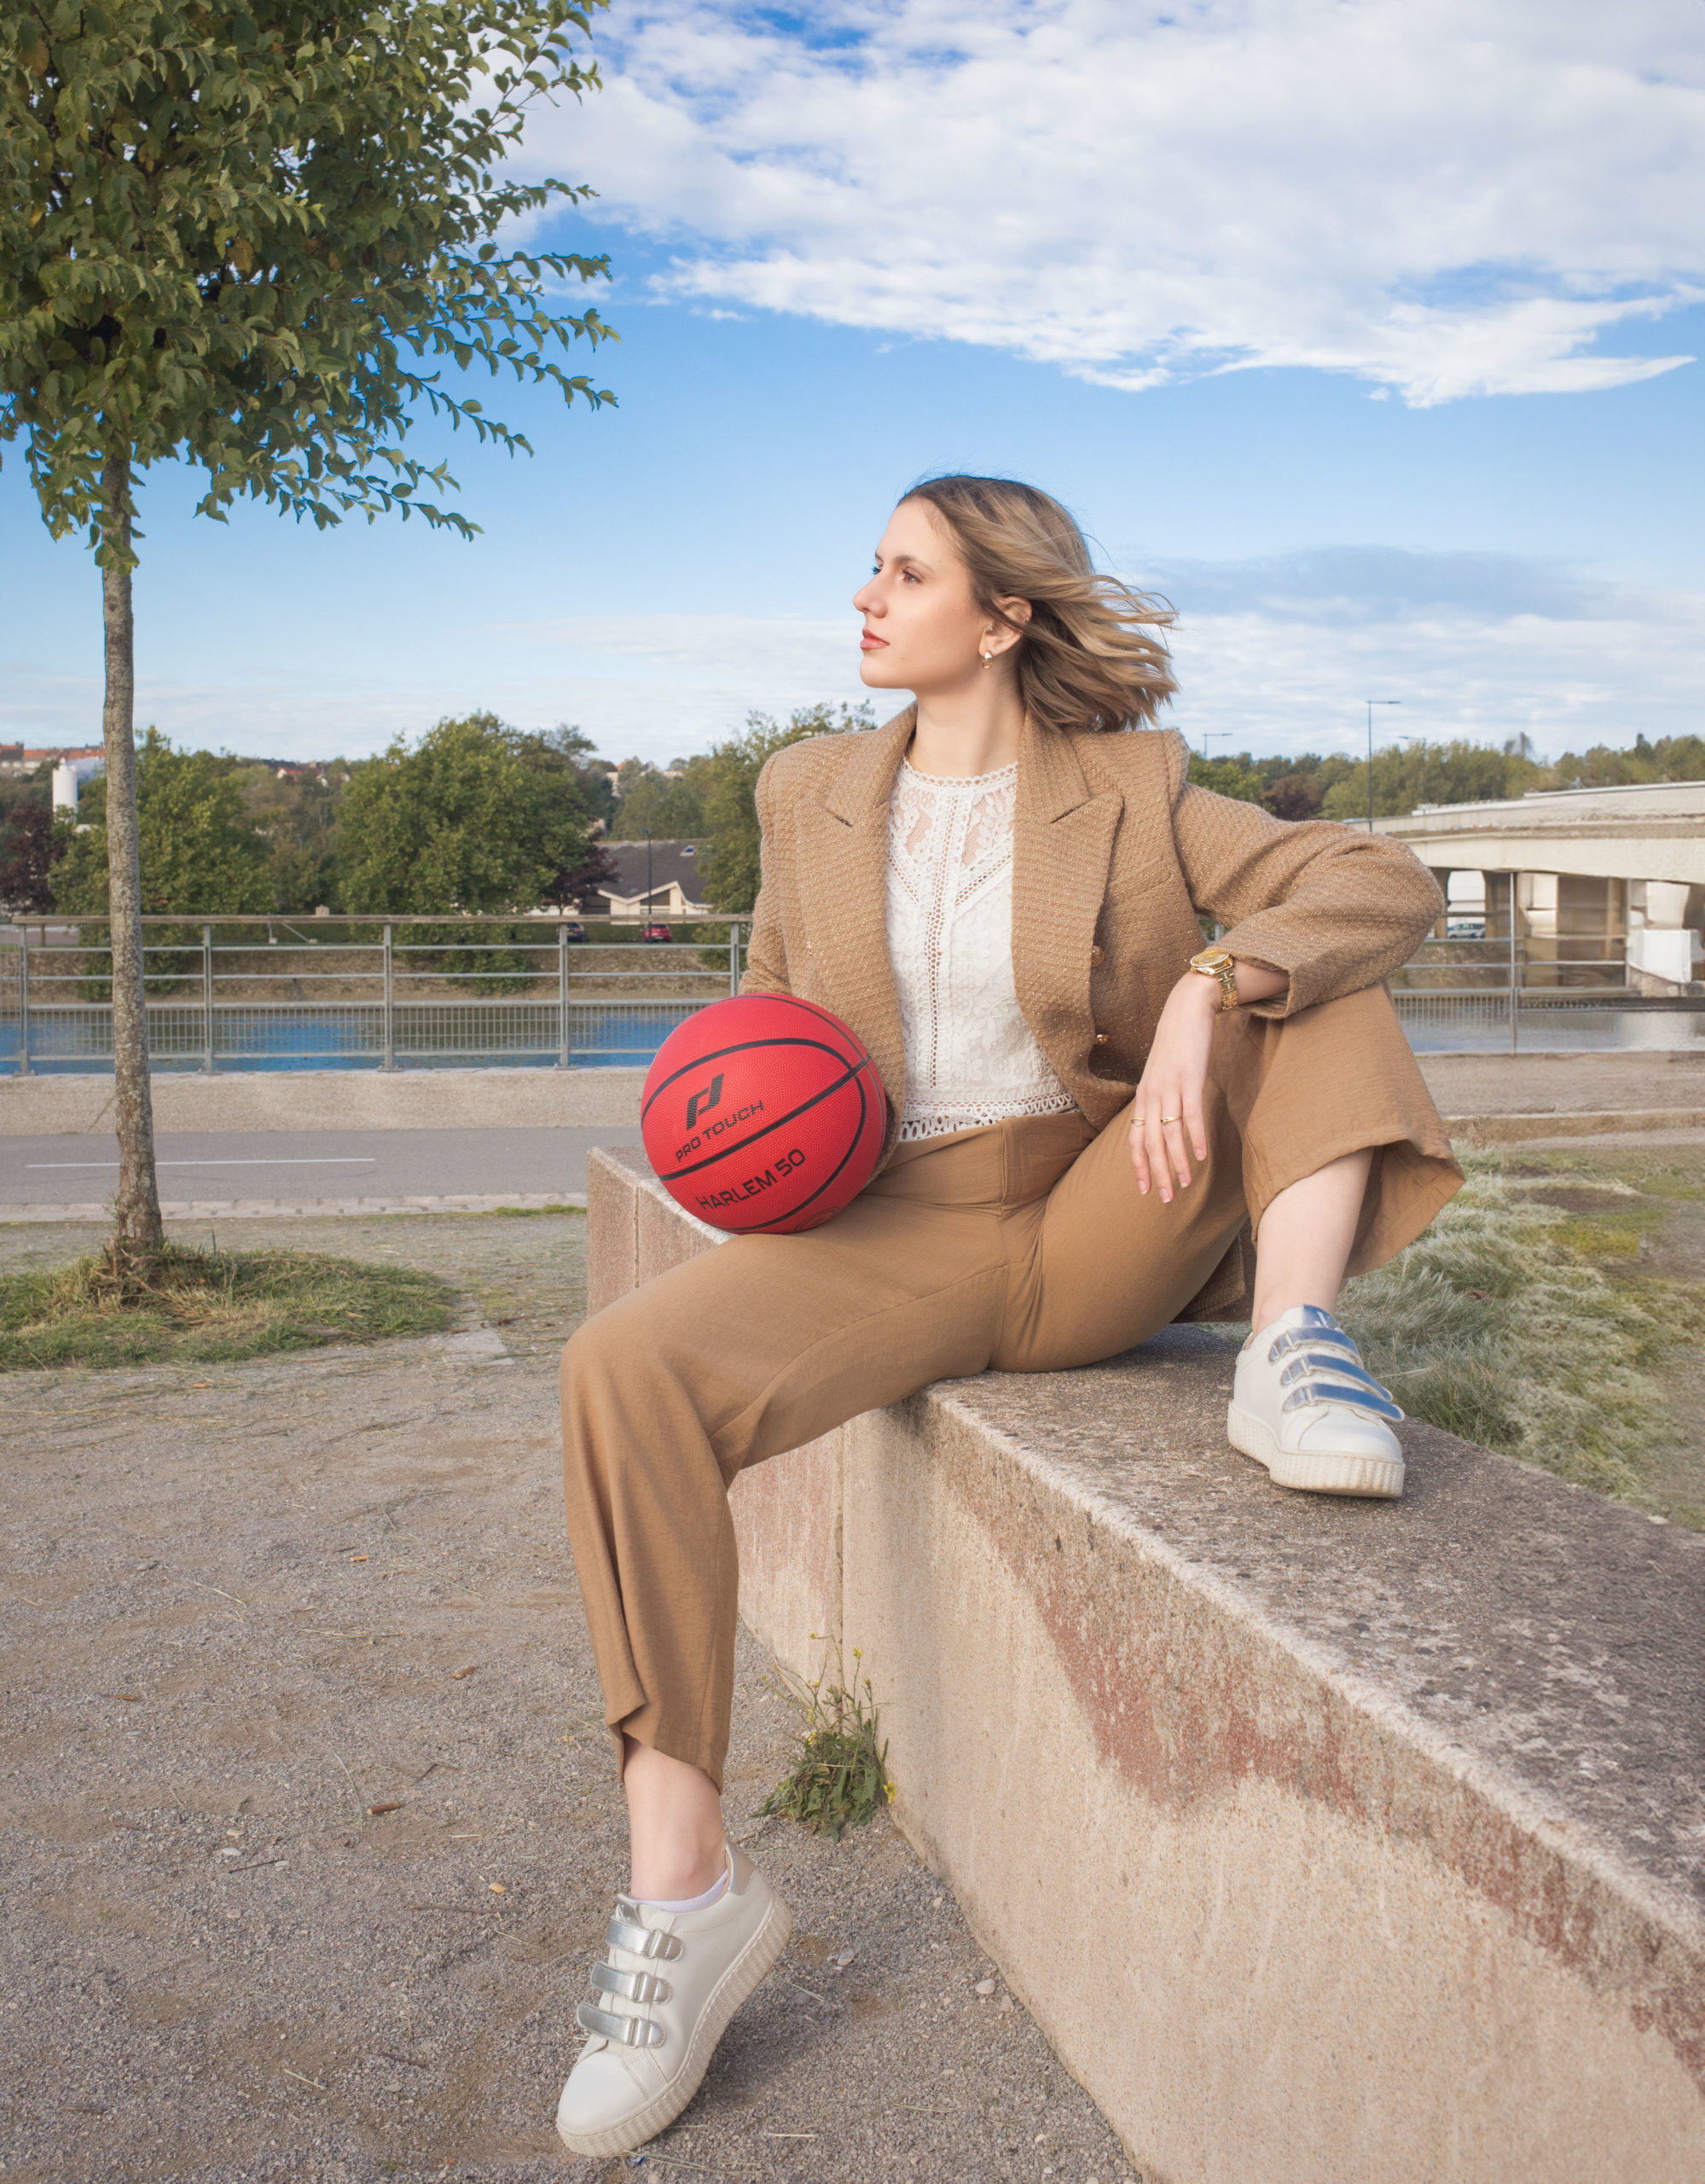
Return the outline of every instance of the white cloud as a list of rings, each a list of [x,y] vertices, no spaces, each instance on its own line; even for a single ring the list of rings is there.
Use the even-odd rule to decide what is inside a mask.
[[[1377,732],[1497,741],[1525,729],[1544,752],[1704,729],[1698,694],[1705,682],[1705,595],[1609,586],[1569,571],[1491,555],[1430,555],[1334,549],[1250,564],[1176,563],[1144,572],[1180,610],[1174,648],[1182,690],[1171,717],[1195,742],[1212,735],[1215,752],[1354,749],[1364,733],[1364,699],[1397,698],[1402,708],[1380,716]],[[487,706],[523,726],[575,720],[613,758],[635,753],[659,762],[702,748],[741,725],[750,708],[784,715],[797,705],[860,701],[854,619],[774,619],[644,613],[489,626],[426,667],[402,652],[260,674],[212,667],[194,683],[140,670],[136,716],[185,743],[281,757],[368,752],[448,715]],[[0,741],[82,741],[99,717],[99,684],[21,657],[0,664]],[[879,717],[898,701],[875,693]]]
[[[1650,377],[1689,358],[1601,351],[1598,342],[1705,292],[1705,16],[1687,0],[1175,0],[1171,8],[1105,0],[832,0],[793,20],[722,0],[658,0],[600,31],[608,88],[581,107],[538,115],[528,160],[595,180],[606,217],[658,237],[676,253],[656,291],[705,305],[795,312],[848,326],[992,346],[1120,387],[1250,366],[1302,366],[1354,374],[1424,405],[1471,394],[1594,390]]]

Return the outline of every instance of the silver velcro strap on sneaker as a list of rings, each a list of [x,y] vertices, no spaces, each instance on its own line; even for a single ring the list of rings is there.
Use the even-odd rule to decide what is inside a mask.
[[[1389,1392],[1372,1375],[1354,1352],[1347,1356],[1330,1352],[1311,1351],[1298,1356],[1279,1374],[1279,1385],[1288,1387],[1319,1370],[1362,1383],[1377,1399],[1389,1400]]]
[[[584,2001],[577,2007],[576,2021],[583,2030],[617,2043],[635,2047],[652,2047],[662,2044],[665,2037],[664,2028],[649,2019],[608,2012]]]
[[[1337,1402],[1356,1406],[1394,1422],[1401,1421],[1406,1414],[1371,1378],[1365,1385],[1359,1386],[1314,1380],[1305,1381],[1285,1398],[1280,1409],[1288,1412],[1318,1403]]]
[[[618,1911],[610,1922],[606,1937],[606,1945],[649,1959],[673,1960],[683,1954],[683,1944],[673,1936],[659,1929],[650,1928],[623,1918]]]
[[[1359,1356],[1353,1340],[1347,1333],[1335,1327],[1287,1330],[1275,1339],[1267,1350],[1268,1362],[1276,1363],[1282,1356],[1316,1345],[1325,1345],[1353,1357]]]
[[[600,1960],[592,1966],[589,1982],[594,1992],[611,1995],[643,2005],[668,2000],[672,1991],[669,1983],[656,1974],[618,1969]]]

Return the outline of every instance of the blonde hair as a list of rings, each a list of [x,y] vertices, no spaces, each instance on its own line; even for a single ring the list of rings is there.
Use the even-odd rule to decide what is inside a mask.
[[[979,608],[1020,635],[1016,668],[1026,711],[1041,726],[1062,731],[1117,731],[1153,720],[1176,690],[1163,632],[1175,619],[1169,603],[1095,572],[1083,535],[1067,509],[1046,493],[1016,480],[950,473],[921,481],[903,497],[925,502],[939,516],[966,564]],[[1005,615],[996,603],[1001,597],[1026,599],[1033,610],[1027,624]]]

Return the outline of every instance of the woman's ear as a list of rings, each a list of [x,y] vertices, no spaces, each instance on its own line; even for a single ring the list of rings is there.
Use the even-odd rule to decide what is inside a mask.
[[[980,642],[980,648],[987,656],[998,657],[1015,646],[1032,616],[1031,602],[1020,597],[998,597],[994,603],[1005,621],[992,621],[986,626]]]

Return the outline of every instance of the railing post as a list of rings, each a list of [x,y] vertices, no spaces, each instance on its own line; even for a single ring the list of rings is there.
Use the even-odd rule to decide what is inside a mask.
[[[203,1067],[204,1072],[212,1073],[214,1067],[213,979],[212,926],[204,924],[202,940],[203,964],[204,1043]]]
[[[559,1052],[557,1067],[565,1071],[569,1066],[569,946],[566,924],[560,922],[558,931],[559,977]]]
[[[20,1074],[26,1077],[31,1074],[30,1053],[30,1024],[27,926],[20,921]]]
[[[1518,913],[1519,874],[1512,870],[1509,875],[1509,981],[1510,1050],[1512,1055],[1518,1052],[1520,986],[1517,930]]]
[[[729,991],[731,996],[738,995],[740,974],[740,920],[735,918],[731,920],[729,930]]]
[[[383,929],[383,1067],[386,1072],[394,1070],[394,961],[393,928],[389,923]]]

